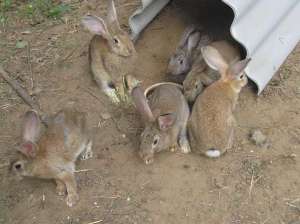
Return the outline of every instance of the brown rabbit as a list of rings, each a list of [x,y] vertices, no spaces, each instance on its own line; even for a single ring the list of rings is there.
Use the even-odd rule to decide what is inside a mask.
[[[216,71],[208,66],[207,65],[201,54],[200,54],[192,66],[191,71],[187,75],[183,83],[184,94],[189,103],[193,103],[198,95],[204,90],[204,88],[210,85],[214,82],[220,78],[220,74]],[[238,46],[230,41],[225,40],[213,42],[209,45],[216,48],[223,57],[229,65],[235,61],[240,60],[241,56]]]
[[[85,114],[71,109],[63,109],[48,120],[48,128],[41,135],[41,122],[38,115],[35,111],[29,111],[24,115],[23,132],[23,141],[18,150],[20,153],[20,158],[12,164],[12,171],[20,177],[24,176],[51,179],[54,179],[57,185],[57,192],[59,195],[63,195],[67,192],[67,197],[66,201],[68,206],[73,206],[79,199],[76,181],[74,175],[76,159],[81,155],[83,160],[92,157],[92,142],[89,138],[87,131]]]
[[[217,49],[211,46],[202,47],[202,54],[207,64],[213,69],[217,70],[220,74],[221,78],[205,89],[203,93],[197,97],[195,104],[194,104],[188,127],[191,147],[194,151],[199,152],[209,157],[218,157],[232,147],[235,121],[233,112],[237,103],[240,91],[247,83],[247,78],[244,72],[244,70],[251,59],[246,59],[229,64],[227,62]]]
[[[132,93],[133,101],[135,104],[137,109],[145,119],[145,128],[141,135],[141,141],[139,154],[146,164],[152,163],[154,158],[154,154],[161,151],[169,149],[176,149],[178,144],[182,153],[190,153],[190,148],[188,140],[186,127],[189,116],[189,108],[180,88],[174,83],[162,83],[160,85],[155,84],[152,93],[148,87],[149,91],[147,95],[149,99],[149,103],[148,104],[147,99],[143,92],[139,86],[133,88]]]
[[[125,93],[126,95],[122,81],[122,76],[130,74],[134,68],[134,64],[137,58],[137,57],[134,45],[128,34],[121,29],[117,16],[115,6],[113,0],[109,0],[109,6],[106,21],[96,16],[88,15],[82,18],[82,23],[94,36],[91,41],[89,47],[89,58],[91,71],[95,80],[105,93],[112,101],[114,103],[118,104],[122,100],[127,99]]]

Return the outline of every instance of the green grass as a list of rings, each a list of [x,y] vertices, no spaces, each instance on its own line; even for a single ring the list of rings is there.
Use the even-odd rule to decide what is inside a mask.
[[[59,19],[67,12],[71,9],[70,5],[62,3],[55,3],[51,0],[28,0],[24,3],[17,0],[0,0],[0,25],[5,26],[9,20],[8,13],[9,11],[14,12],[18,12],[19,17],[22,19],[27,19],[31,20],[33,24],[41,22],[48,18],[53,19]]]
[[[37,17],[45,17],[57,19],[59,18],[65,13],[70,10],[70,6],[66,4],[60,3],[62,4],[56,4],[51,0],[31,0],[21,8],[26,16],[31,19]]]
[[[0,24],[4,26],[7,22],[8,17],[7,15],[7,11],[11,8],[12,4],[12,0],[1,0],[0,7]]]

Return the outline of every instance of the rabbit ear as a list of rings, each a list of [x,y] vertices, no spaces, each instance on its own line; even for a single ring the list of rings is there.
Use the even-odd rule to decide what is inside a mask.
[[[151,122],[155,121],[154,120],[154,117],[152,112],[150,108],[146,98],[140,86],[138,86],[134,88],[133,89],[131,92],[133,100],[134,103],[137,109],[144,118],[145,119]]]
[[[248,64],[251,60],[251,58],[249,58],[236,62],[230,66],[229,70],[230,74],[234,75],[235,76],[236,76],[242,73],[247,66]]]
[[[203,57],[205,61],[208,65],[211,68],[218,71],[221,75],[225,73],[228,68],[228,64],[223,57],[218,51],[217,49],[211,46],[205,46],[201,48],[201,52]]]
[[[169,128],[174,124],[175,120],[175,115],[171,113],[167,114],[161,115],[158,117],[158,122],[160,130],[164,131],[165,130]]]
[[[189,36],[187,45],[188,53],[191,55],[192,52],[198,44],[200,40],[200,33],[198,32],[196,32],[194,33]]]
[[[23,124],[23,140],[26,142],[31,142],[35,143],[36,142],[38,137],[39,137],[41,126],[41,122],[38,115],[35,111],[29,111],[24,115]]]
[[[84,16],[81,21],[84,27],[85,27],[92,33],[97,35],[101,35],[103,37],[107,39],[109,34],[107,27],[103,19],[100,18],[95,16],[89,15],[85,16]]]
[[[184,47],[186,44],[188,39],[192,32],[193,33],[196,29],[197,28],[193,25],[190,25],[190,26],[186,28],[182,35],[181,39],[179,43],[179,47]]]
[[[118,21],[115,5],[114,0],[109,0],[108,10],[107,17],[107,21],[110,26],[115,26],[120,29],[119,21]]]
[[[18,151],[25,155],[26,157],[30,158],[34,158],[36,155],[37,147],[33,142],[29,142],[29,141],[24,143],[19,147]]]

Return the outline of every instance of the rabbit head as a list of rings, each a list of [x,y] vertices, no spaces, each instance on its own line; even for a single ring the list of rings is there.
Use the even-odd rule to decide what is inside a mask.
[[[156,111],[152,112],[145,96],[141,88],[138,86],[132,90],[133,101],[134,101],[137,109],[143,117],[145,121],[145,128],[141,135],[141,141],[139,154],[140,156],[146,164],[152,163],[154,159],[154,154],[163,150],[170,146],[170,142],[169,135],[167,132],[173,125],[175,123],[176,117],[173,113],[165,114],[160,114],[160,111]]]
[[[109,46],[112,51],[116,54],[124,57],[128,57],[135,53],[135,49],[134,45],[127,32],[121,29],[117,16],[115,5],[113,0],[109,0],[108,12],[106,20],[96,16],[88,15],[82,18],[82,22],[83,26],[87,28],[90,32],[96,35],[99,35],[106,39]]]
[[[19,159],[15,162],[12,165],[12,170],[16,175],[20,177],[25,176],[32,176],[32,168],[31,164],[32,160],[36,157],[36,154],[38,150],[38,146],[36,143],[39,137],[41,128],[41,122],[38,115],[35,111],[29,111],[24,115],[23,122],[22,141],[23,141],[19,147],[18,148],[19,153],[20,151]]]
[[[201,51],[204,59],[209,67],[219,72],[221,76],[220,81],[224,82],[225,83],[229,83],[231,87],[235,92],[239,93],[242,88],[247,84],[248,80],[244,70],[250,61],[252,59],[248,58],[247,58],[243,60],[238,60],[240,61],[235,60],[229,64],[226,61],[216,48],[215,48],[211,46],[206,46],[201,48]]]
[[[184,95],[186,99],[189,103],[193,103],[198,95],[202,92],[203,88],[203,85],[200,76],[189,76],[189,73],[183,83],[184,93]]]
[[[172,76],[176,76],[186,74],[191,69],[192,63],[192,53],[193,51],[197,46],[199,42],[200,38],[200,32],[198,32],[194,26],[191,26],[186,29],[175,52],[171,57],[168,66],[167,70],[167,74],[171,75]]]
[[[207,66],[205,62],[202,57],[203,56],[199,56],[192,67],[191,71],[188,73],[184,81],[183,82],[184,95],[187,100],[189,103],[193,103],[198,95],[203,91],[203,85],[201,77],[202,77],[204,72],[205,72]]]

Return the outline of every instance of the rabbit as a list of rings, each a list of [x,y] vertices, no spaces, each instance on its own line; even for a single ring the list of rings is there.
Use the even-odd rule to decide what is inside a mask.
[[[209,45],[202,48],[202,56],[210,68],[217,70],[220,74],[221,78],[206,88],[196,99],[188,124],[188,130],[190,142],[192,150],[200,153],[212,158],[220,157],[224,153],[233,146],[235,119],[233,113],[237,103],[240,91],[247,83],[247,78],[244,71],[251,59],[249,58],[237,61],[229,64],[222,55],[215,47]]]
[[[186,127],[190,112],[189,113],[189,108],[180,88],[174,83],[159,83],[149,88],[144,93],[139,85],[132,89],[131,93],[134,104],[144,119],[145,123],[145,127],[141,135],[139,155],[146,164],[151,164],[154,160],[154,154],[161,151],[169,149],[174,150],[179,146],[181,153],[188,153],[191,151],[187,137],[187,131]],[[177,99],[175,100],[169,100],[171,99]]]
[[[96,82],[103,91],[110,99],[113,103],[118,104],[122,101],[126,101],[126,91],[124,88],[122,81],[122,76],[131,73],[137,58],[137,54],[133,43],[128,33],[122,30],[117,17],[115,5],[113,0],[109,0],[108,14],[107,15],[106,22],[104,19],[91,15],[84,16],[82,19],[83,26],[89,30],[94,35],[89,46],[89,61],[92,74]]]
[[[194,61],[201,52],[196,48],[199,46],[205,46],[210,42],[210,38],[202,33],[202,28],[195,25],[189,25],[185,30],[182,35],[181,39],[174,53],[170,58],[167,69],[167,75],[170,80],[175,82],[182,83],[186,75],[190,70],[194,62]]]
[[[87,159],[92,157],[92,141],[89,136],[86,125],[86,118],[84,113],[76,111],[70,108],[67,108],[60,111],[48,119],[48,126],[43,133],[42,130],[42,124],[36,111],[29,111],[25,113],[23,120],[22,142],[18,149],[19,153],[19,159],[12,164],[12,170],[20,179],[23,177],[34,177],[48,179],[54,179],[57,186],[56,190],[59,195],[63,195],[67,192],[66,204],[70,207],[74,206],[79,199],[77,191],[77,186],[74,174],[75,168],[75,161],[80,155],[82,159]]]
[[[202,56],[203,55],[199,55],[193,65],[191,71],[187,75],[183,83],[184,94],[189,103],[193,103],[198,95],[203,91],[205,87],[209,86],[220,78],[220,74],[216,71],[208,66]],[[230,64],[237,60],[241,58],[240,52],[238,46],[232,42],[225,40],[221,40],[223,41],[218,41],[210,43],[210,45],[216,48],[226,61],[229,65]]]

